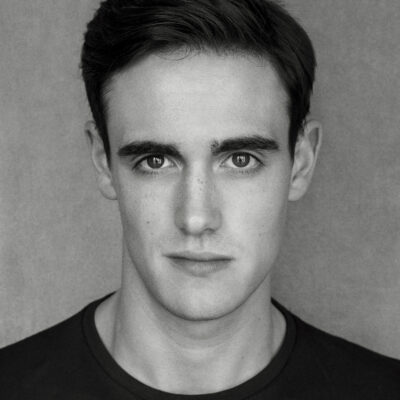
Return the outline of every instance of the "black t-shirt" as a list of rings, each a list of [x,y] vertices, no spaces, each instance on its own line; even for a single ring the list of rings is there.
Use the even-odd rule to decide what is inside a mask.
[[[400,361],[383,356],[344,340],[323,332],[307,324],[274,302],[286,318],[287,328],[283,343],[277,354],[265,369],[246,382],[226,391],[204,395],[179,395],[163,392],[147,386],[128,374],[115,362],[100,339],[94,323],[94,312],[101,299],[90,304],[78,314],[59,324],[29,338],[0,350],[0,398],[7,400],[46,400],[50,399],[65,400],[129,400],[137,399],[190,400],[237,400],[241,399],[296,400],[363,400],[400,399]]]

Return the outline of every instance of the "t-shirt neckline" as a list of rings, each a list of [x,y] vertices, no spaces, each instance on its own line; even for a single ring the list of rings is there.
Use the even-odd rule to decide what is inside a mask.
[[[123,387],[134,396],[149,400],[157,399],[170,400],[239,400],[244,399],[261,391],[269,385],[283,370],[292,352],[295,343],[296,331],[295,321],[291,313],[276,301],[272,298],[272,302],[283,315],[286,321],[286,332],[279,350],[266,367],[253,377],[237,386],[226,390],[208,394],[191,395],[170,393],[159,390],[149,386],[139,381],[125,371],[113,358],[105,346],[99,334],[95,325],[95,311],[98,305],[104,300],[111,295],[111,294],[89,304],[85,309],[83,313],[83,329],[86,340],[93,356],[106,374],[118,385]]]

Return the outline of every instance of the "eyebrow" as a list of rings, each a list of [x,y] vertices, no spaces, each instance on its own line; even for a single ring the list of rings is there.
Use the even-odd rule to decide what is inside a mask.
[[[225,152],[228,152],[238,150],[264,150],[272,152],[275,152],[279,150],[279,145],[274,139],[266,138],[262,136],[258,135],[251,135],[242,137],[223,140],[222,142],[215,141],[211,146],[212,154],[215,155]]]
[[[182,157],[176,145],[170,144],[164,144],[152,141],[134,141],[122,147],[118,150],[118,155],[121,157],[125,157],[144,154],[163,154],[168,155],[172,157]]]
[[[211,145],[211,151],[214,156],[226,152],[241,150],[264,150],[274,152],[279,150],[279,145],[275,140],[258,135],[252,135],[236,138],[226,139],[221,142],[215,140]],[[176,144],[165,144],[153,141],[134,141],[121,147],[118,151],[118,155],[121,157],[126,157],[145,154],[162,154],[177,158],[183,158]]]

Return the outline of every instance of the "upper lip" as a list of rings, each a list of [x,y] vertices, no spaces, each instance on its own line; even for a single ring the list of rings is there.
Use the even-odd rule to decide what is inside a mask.
[[[204,261],[202,262],[209,261],[225,261],[230,260],[233,258],[226,255],[210,252],[201,252],[185,251],[181,251],[183,252],[179,252],[171,253],[167,254],[167,257],[172,258],[178,259],[182,259],[194,261]]]

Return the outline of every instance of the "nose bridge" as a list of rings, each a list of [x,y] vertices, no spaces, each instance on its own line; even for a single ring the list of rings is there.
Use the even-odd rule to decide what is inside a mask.
[[[221,217],[218,202],[215,183],[212,172],[200,165],[195,165],[188,169],[184,175],[181,183],[179,197],[180,201],[177,202],[176,217],[176,225],[187,234],[196,235],[200,235],[207,231],[212,231],[217,230],[221,222]]]

